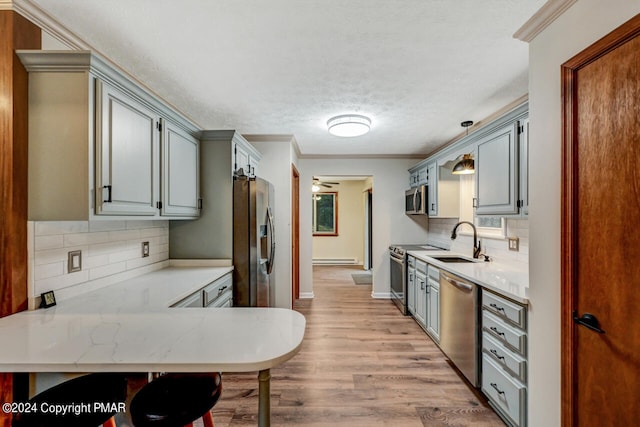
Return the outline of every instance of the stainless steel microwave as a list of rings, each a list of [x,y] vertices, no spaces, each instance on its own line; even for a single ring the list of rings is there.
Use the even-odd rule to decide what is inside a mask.
[[[428,204],[427,203],[428,186],[424,185],[419,186],[405,191],[405,213],[408,215],[428,215],[427,208]]]

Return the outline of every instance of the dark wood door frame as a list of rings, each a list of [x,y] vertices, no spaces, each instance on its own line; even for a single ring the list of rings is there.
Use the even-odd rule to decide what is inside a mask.
[[[300,175],[294,164],[291,165],[292,181],[292,197],[291,220],[292,244],[292,252],[291,256],[292,272],[292,300],[291,302],[292,308],[296,300],[300,298],[300,274],[299,263],[300,259],[299,238],[299,228],[300,230],[299,219],[300,179]]]
[[[562,83],[563,130],[562,141],[563,152],[562,157],[562,220],[561,249],[562,253],[561,290],[561,366],[562,370],[561,387],[561,414],[562,426],[567,427],[577,425],[576,392],[574,379],[577,373],[577,356],[574,344],[576,339],[576,327],[573,320],[573,311],[577,305],[577,293],[574,285],[577,280],[578,255],[577,247],[578,227],[577,229],[578,187],[578,135],[576,95],[577,91],[577,71],[632,39],[640,35],[640,14],[639,14],[562,65],[561,73]]]
[[[28,111],[28,75],[15,53],[15,49],[41,49],[41,30],[16,12],[3,9],[0,13],[0,97],[7,101],[8,105],[0,110],[0,271],[0,318],[27,309],[27,268],[28,263],[27,244],[27,231]],[[20,391],[23,381],[9,373],[0,373],[0,402],[11,402],[26,398]],[[9,427],[11,423],[11,415],[0,411],[0,427]]]

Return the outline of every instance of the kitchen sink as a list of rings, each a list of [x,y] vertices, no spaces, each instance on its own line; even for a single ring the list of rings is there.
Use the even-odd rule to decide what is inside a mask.
[[[431,258],[447,263],[470,263],[479,262],[479,261],[461,257],[455,256],[434,256]]]

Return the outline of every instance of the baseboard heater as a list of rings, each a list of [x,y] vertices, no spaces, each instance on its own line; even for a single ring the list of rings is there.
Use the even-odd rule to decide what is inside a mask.
[[[358,265],[358,258],[316,258],[312,260],[312,264],[315,265]]]

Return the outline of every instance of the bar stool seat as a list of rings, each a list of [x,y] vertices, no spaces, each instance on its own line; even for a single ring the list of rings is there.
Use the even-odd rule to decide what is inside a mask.
[[[127,383],[125,375],[110,373],[94,373],[72,379],[59,384],[40,393],[28,401],[37,408],[37,412],[26,412],[15,414],[12,425],[14,427],[95,427],[101,425],[115,427],[113,417],[117,411],[117,404],[126,402]],[[68,412],[56,414],[53,408],[57,405],[72,405],[76,406],[66,408],[74,409]],[[94,406],[95,401],[105,405],[101,407]]]
[[[135,427],[165,427],[190,426],[193,421],[202,417],[205,427],[213,427],[213,420],[210,411],[220,397],[222,388],[220,373],[208,373],[206,374],[167,374],[156,379],[145,385],[134,397],[130,406],[131,419]]]

